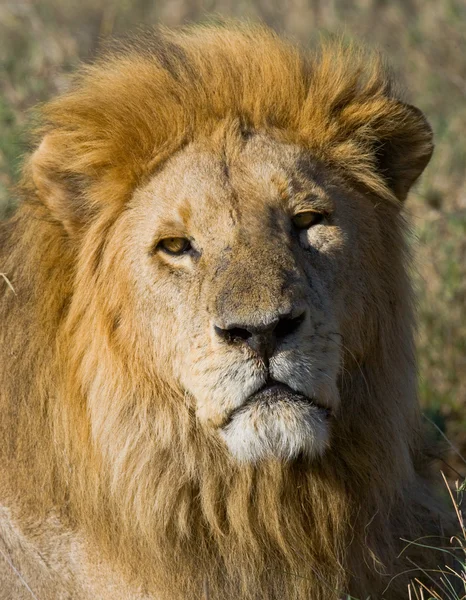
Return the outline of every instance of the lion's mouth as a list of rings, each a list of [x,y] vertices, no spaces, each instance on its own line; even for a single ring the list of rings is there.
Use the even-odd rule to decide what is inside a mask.
[[[322,405],[313,397],[311,398],[294,390],[285,384],[269,378],[266,383],[261,388],[255,392],[247,399],[246,404],[258,403],[268,405],[273,405],[279,402],[287,402],[294,403],[296,402],[305,403],[318,409],[322,417],[331,418],[332,412],[329,408]]]

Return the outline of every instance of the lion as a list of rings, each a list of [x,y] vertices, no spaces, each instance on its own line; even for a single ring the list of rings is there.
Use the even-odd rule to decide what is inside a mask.
[[[151,32],[109,48],[95,63],[82,67],[68,92],[41,108],[35,132],[36,147],[25,163],[18,211],[0,229],[1,284],[1,599],[147,599],[335,600],[344,597],[406,599],[409,579],[438,564],[431,550],[404,541],[448,532],[449,516],[438,499],[416,393],[413,308],[403,206],[409,190],[429,161],[433,148],[431,129],[421,111],[403,101],[380,57],[339,41],[324,42],[315,52],[301,49],[262,26],[230,24]]]

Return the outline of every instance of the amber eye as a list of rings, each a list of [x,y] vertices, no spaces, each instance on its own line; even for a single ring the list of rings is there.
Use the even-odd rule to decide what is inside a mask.
[[[157,249],[160,249],[168,254],[177,256],[188,252],[192,248],[191,243],[188,239],[180,237],[171,237],[169,238],[165,238],[159,241],[157,245]]]
[[[294,226],[298,229],[307,229],[313,226],[322,222],[325,218],[325,214],[319,212],[311,211],[303,211],[293,216],[292,221]]]

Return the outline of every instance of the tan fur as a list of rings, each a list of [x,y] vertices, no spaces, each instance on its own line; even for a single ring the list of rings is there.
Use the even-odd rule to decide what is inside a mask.
[[[431,131],[420,112],[399,100],[381,60],[338,43],[327,43],[315,57],[300,51],[263,28],[230,25],[151,34],[114,50],[79,73],[70,92],[41,109],[40,144],[25,168],[22,206],[0,231],[1,271],[6,273],[16,293],[1,281],[1,449],[2,547],[39,598],[276,599],[336,600],[346,593],[362,597],[384,598],[405,598],[411,560],[424,567],[435,567],[437,559],[413,546],[399,559],[404,539],[441,534],[441,519],[427,469],[416,394],[411,301],[400,203],[429,160],[432,149]],[[334,411],[325,449],[307,457],[297,452],[288,461],[272,455],[251,462],[235,460],[220,436],[233,412],[266,377],[265,367],[246,351],[220,343],[211,331],[227,311],[242,319],[260,319],[300,300],[306,308],[306,322],[270,363],[270,370],[299,391],[316,397]],[[332,214],[330,222],[290,238],[289,211],[326,205]],[[153,250],[157,238],[192,234],[202,258],[173,259]],[[2,563],[3,598],[29,597],[11,569]],[[276,416],[292,438],[302,415],[285,409]],[[259,406],[246,423],[263,424]]]

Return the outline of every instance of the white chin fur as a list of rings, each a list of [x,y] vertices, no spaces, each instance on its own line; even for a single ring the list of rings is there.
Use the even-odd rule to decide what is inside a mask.
[[[330,426],[328,419],[322,410],[315,406],[306,402],[277,401],[273,404],[252,403],[245,406],[233,414],[229,423],[221,431],[221,435],[232,455],[240,462],[254,463],[269,458],[274,458],[286,461],[295,458],[300,454],[311,459],[323,454],[329,442]]]

